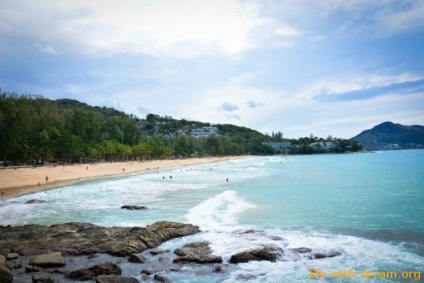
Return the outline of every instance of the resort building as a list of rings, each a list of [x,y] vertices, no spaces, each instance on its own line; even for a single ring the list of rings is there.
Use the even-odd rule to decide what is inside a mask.
[[[264,142],[261,144],[268,146],[269,146],[276,152],[286,153],[290,151],[291,145],[291,143],[289,142]]]
[[[201,127],[203,128],[199,128],[193,129],[191,131],[191,135],[194,137],[198,138],[203,137],[207,137],[214,134],[218,134],[218,128],[216,127]]]

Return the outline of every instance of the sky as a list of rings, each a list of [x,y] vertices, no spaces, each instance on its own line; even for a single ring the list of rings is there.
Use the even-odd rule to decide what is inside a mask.
[[[308,136],[350,138],[382,122],[389,121],[406,125],[424,125],[424,1],[420,0],[211,0],[35,0],[0,0],[0,87],[2,91],[39,95],[51,99],[70,98],[95,106],[112,107],[143,119],[149,113],[181,119],[214,123],[225,123],[248,127],[269,134],[280,130],[287,139]]]

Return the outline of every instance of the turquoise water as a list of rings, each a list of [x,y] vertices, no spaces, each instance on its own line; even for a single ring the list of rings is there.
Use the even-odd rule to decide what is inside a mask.
[[[92,181],[13,199],[2,203],[0,209],[0,224],[49,224],[73,221],[88,222],[108,226],[143,226],[159,220],[172,220],[192,223],[200,226],[203,232],[197,235],[164,243],[163,247],[173,249],[189,241],[208,240],[215,254],[222,255],[225,261],[236,252],[265,245],[279,246],[287,251],[277,262],[252,262],[236,265],[230,265],[224,274],[211,274],[200,277],[188,272],[165,274],[176,282],[233,282],[242,276],[248,282],[419,282],[416,277],[424,271],[424,150],[406,150],[360,154],[258,157],[212,164],[178,168],[120,178]],[[309,247],[317,251],[340,251],[342,256],[318,260],[294,257],[287,249],[297,247]],[[359,274],[367,269],[371,271],[396,271],[400,277],[402,272],[411,271],[410,279],[361,278]],[[328,272],[349,269],[355,272],[356,278],[340,279],[329,276],[321,279],[310,278],[310,268]],[[149,207],[148,211],[139,212],[120,210],[123,204],[145,205]],[[44,199],[47,203],[33,204],[23,204],[30,199]]]

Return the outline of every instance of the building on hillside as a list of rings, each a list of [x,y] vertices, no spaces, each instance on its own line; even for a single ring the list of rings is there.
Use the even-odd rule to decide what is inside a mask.
[[[278,152],[283,153],[287,153],[289,152],[291,147],[291,143],[289,142],[264,142],[261,144],[268,146],[270,146],[274,151],[278,153]]]
[[[203,128],[199,128],[193,129],[191,131],[191,135],[194,137],[198,138],[203,137],[207,137],[214,134],[218,134],[218,128],[216,127],[201,127]]]
[[[320,141],[320,142],[311,143],[310,146],[316,150],[320,150],[329,151],[333,149],[333,143],[331,142]]]

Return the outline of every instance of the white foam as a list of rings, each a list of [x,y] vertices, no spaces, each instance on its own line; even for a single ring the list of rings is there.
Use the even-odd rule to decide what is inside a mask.
[[[211,230],[222,229],[226,226],[230,226],[237,224],[237,218],[238,214],[248,209],[254,208],[256,206],[237,196],[237,194],[233,191],[227,190],[212,198],[206,200],[188,211],[190,212],[185,216],[188,222],[199,226],[203,229]]]

